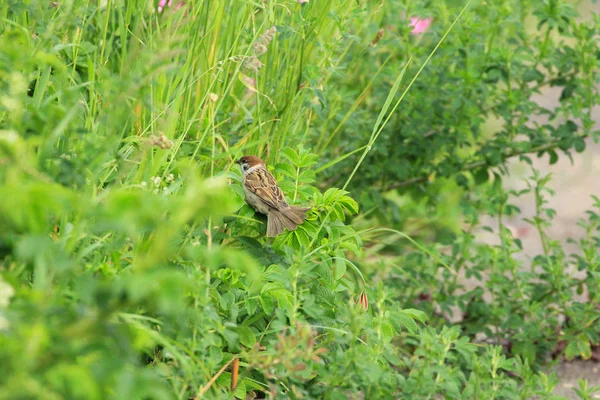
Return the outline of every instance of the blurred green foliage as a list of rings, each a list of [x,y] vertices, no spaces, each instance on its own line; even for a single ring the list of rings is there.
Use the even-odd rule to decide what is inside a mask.
[[[501,186],[507,157],[549,154],[553,163],[560,152],[585,151],[584,137],[596,137],[591,111],[598,101],[600,19],[579,23],[573,7],[559,0],[473,2],[450,31],[464,2],[277,1],[187,1],[157,10],[158,1],[6,1],[0,4],[0,379],[0,399],[241,398],[259,396],[294,398],[551,398],[557,378],[542,371],[551,358],[590,358],[600,331],[598,238],[600,203],[580,222],[586,233],[579,243],[580,252],[571,256],[544,232],[556,212],[546,206],[549,178],[535,171],[527,192],[509,193]],[[267,241],[263,219],[244,203],[240,171],[230,166],[241,153],[263,155],[291,203],[311,205],[308,220],[296,230]],[[544,251],[528,269],[514,257],[521,245],[505,227],[503,217],[519,213],[510,196],[535,193],[537,215],[531,222],[544,242]],[[474,235],[486,214],[498,219],[500,245],[482,245]],[[531,98],[547,85],[561,88],[559,108],[544,109]],[[434,19],[425,34],[411,34],[410,16]],[[598,389],[582,381],[576,393],[585,399]],[[473,290],[463,286],[462,274],[479,282]],[[565,269],[573,261],[582,275],[576,278]],[[535,127],[529,118],[544,115],[548,122]],[[429,62],[425,61],[445,33],[447,37]],[[413,185],[406,193],[392,190]],[[587,302],[574,296],[586,292]]]

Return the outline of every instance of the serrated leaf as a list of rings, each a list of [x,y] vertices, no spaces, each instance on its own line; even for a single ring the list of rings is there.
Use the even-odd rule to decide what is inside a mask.
[[[335,261],[335,272],[334,276],[335,280],[339,280],[343,277],[345,273],[347,268],[345,259],[337,258]]]
[[[399,366],[402,365],[402,361],[398,358],[398,356],[391,351],[384,351],[383,353],[383,357],[391,364],[395,366]]]
[[[526,70],[523,74],[523,80],[526,82],[530,82],[534,81],[539,82],[543,81],[544,77],[544,76],[541,72],[534,68],[531,68]]]
[[[515,360],[513,359],[506,359],[508,360],[503,360],[500,364],[500,368],[506,371],[517,372],[517,368],[518,369],[515,364]]]
[[[536,347],[533,343],[521,342],[513,342],[513,352],[519,355],[523,358],[531,362],[535,359],[537,351]]]
[[[311,183],[315,181],[315,175],[314,171],[310,170],[304,170],[300,173],[299,177],[299,181],[303,183]]]
[[[249,348],[253,347],[256,342],[256,337],[255,335],[249,327],[245,326],[238,326],[237,330],[239,337],[239,339],[240,343]]]
[[[291,165],[287,163],[280,163],[276,165],[276,170],[282,173],[291,178],[295,178],[297,173],[296,169]]]
[[[220,297],[220,303],[221,307],[225,310],[230,310],[235,300],[235,297],[233,293],[229,292],[229,293],[222,294]]]
[[[417,329],[417,326],[413,318],[405,311],[400,311],[392,314],[393,320],[400,326],[405,328],[411,333],[415,333]]]
[[[262,293],[260,297],[260,302],[263,309],[266,315],[270,315],[273,313],[274,309],[274,300],[273,298],[270,294],[266,293]]]
[[[384,320],[381,325],[381,330],[382,338],[384,341],[389,343],[394,337],[396,333],[392,325],[389,321],[385,320]]]
[[[568,343],[567,347],[565,349],[565,356],[569,361],[578,356],[586,360],[590,358],[592,354],[590,342],[588,337],[584,334],[580,334]]]
[[[278,307],[285,308],[290,314],[293,310],[293,305],[292,303],[293,299],[293,295],[288,291],[284,289],[277,289],[279,290],[274,290],[270,292],[271,296],[275,299],[277,299]]]
[[[255,314],[258,307],[258,301],[255,299],[251,298],[247,298],[244,300],[244,304],[247,312],[249,316],[251,316]]]
[[[240,380],[233,394],[236,398],[240,399],[244,399],[246,398],[247,392],[246,385],[244,380]]]
[[[459,353],[465,360],[470,366],[472,362],[472,356],[477,353],[477,347],[474,343],[469,343],[469,338],[465,337],[462,337],[456,342],[453,350]]]
[[[246,204],[244,204],[240,209],[237,214],[238,216],[242,217],[251,218],[254,216],[255,212],[255,210],[250,206]]]
[[[264,284],[261,290],[261,294],[269,293],[269,292],[283,288],[280,283],[269,282]],[[266,271],[265,274],[271,274],[274,272],[269,271]]]
[[[285,148],[280,151],[281,155],[289,161],[295,166],[299,165],[300,164],[300,160],[299,156],[293,149],[289,148]]]
[[[253,238],[245,236],[237,236],[237,240],[239,241],[249,248],[255,249],[258,250],[263,250],[263,247],[261,243],[257,240]]]
[[[427,314],[420,310],[414,309],[410,308],[412,309],[407,309],[401,310],[410,316],[412,318],[424,323],[427,321]]]
[[[307,232],[304,228],[305,227],[301,227],[292,232],[292,234],[294,237],[296,245],[295,248],[297,249],[301,248],[306,247],[310,244],[311,240]]]
[[[248,390],[247,379],[239,379],[236,388],[233,393],[234,397],[240,399],[244,399],[246,396]],[[220,387],[226,390],[230,390],[232,376],[231,372],[227,371],[221,374],[218,378],[216,382]],[[258,388],[263,389],[262,386]]]
[[[299,166],[303,168],[307,168],[313,165],[317,162],[318,158],[319,157],[315,154],[314,154],[306,152],[301,156],[301,162]]]
[[[343,196],[340,200],[340,204],[342,204],[347,211],[351,214],[355,214],[358,213],[359,209],[358,203],[355,200],[348,196]]]

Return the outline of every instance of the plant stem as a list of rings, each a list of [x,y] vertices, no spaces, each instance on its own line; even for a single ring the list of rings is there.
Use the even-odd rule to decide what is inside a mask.
[[[526,150],[517,150],[509,152],[502,157],[503,161],[517,156],[536,153],[539,152],[551,150],[559,147],[561,141],[556,141]],[[429,179],[429,175],[424,175],[422,176],[413,178],[390,185],[386,190],[392,190],[411,186],[428,181]],[[485,166],[489,166],[487,160],[480,160],[465,165],[463,168],[455,172],[468,171]],[[581,138],[584,139],[589,135],[582,135]]]

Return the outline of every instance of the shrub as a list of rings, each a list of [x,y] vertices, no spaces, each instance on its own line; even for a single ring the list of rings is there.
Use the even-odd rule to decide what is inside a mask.
[[[517,212],[501,184],[502,162],[510,156],[547,152],[554,161],[558,151],[584,150],[584,137],[594,135],[590,112],[597,100],[598,22],[579,24],[572,9],[560,2],[512,2],[464,7],[449,1],[430,6],[399,1],[377,4],[349,1],[208,2],[84,1],[46,3],[8,0],[0,9],[0,130],[0,398],[243,398],[247,396],[347,398],[433,397],[466,398],[550,397],[558,379],[542,371],[551,356],[587,357],[598,340],[597,211],[590,211],[581,253],[573,257],[585,277],[571,278],[564,269],[568,255],[543,232],[554,212],[543,205],[548,178],[537,174],[531,182],[539,212],[532,222],[547,245],[527,273],[512,256],[520,246],[503,225],[502,217]],[[267,240],[262,217],[244,204],[239,171],[230,166],[241,153],[264,155],[290,202],[312,206],[308,219],[298,230]],[[486,213],[499,218],[501,246],[478,245],[472,233]],[[544,110],[529,99],[536,90],[550,83],[564,90],[559,110]],[[484,121],[494,112],[504,123],[498,132],[486,131]],[[458,276],[465,272],[483,283],[473,290],[464,289]],[[549,123],[536,128],[526,124],[530,114],[549,115]],[[407,182],[419,184],[408,196],[388,192]],[[588,397],[597,389],[582,381],[578,394]],[[577,301],[573,294],[582,287],[589,291],[588,302]],[[447,31],[447,37],[429,62],[425,59]],[[536,18],[540,27],[526,31],[526,18]],[[573,41],[551,45],[569,34]],[[411,218],[397,216],[399,205]],[[451,192],[452,200],[438,199]]]

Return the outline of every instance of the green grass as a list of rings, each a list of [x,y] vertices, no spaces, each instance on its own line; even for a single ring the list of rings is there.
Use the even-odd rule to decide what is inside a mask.
[[[557,260],[566,260],[558,245],[549,244],[543,259],[536,260],[546,279],[522,274],[514,258],[515,241],[503,236],[503,249],[477,244],[470,233],[484,213],[501,217],[513,211],[500,184],[501,169],[492,169],[511,155],[580,148],[582,138],[594,134],[588,124],[596,97],[589,83],[598,78],[593,58],[596,35],[578,31],[573,63],[561,64],[563,47],[540,52],[540,38],[553,36],[541,29],[527,36],[520,23],[527,17],[557,11],[544,3],[518,2],[485,5],[451,0],[425,8],[422,2],[322,1],[188,1],[156,13],[154,3],[143,0],[47,2],[5,1],[0,6],[0,373],[0,398],[134,398],[241,398],[253,391],[293,398],[400,397],[509,398],[550,395],[555,382],[538,372],[559,340],[567,340],[566,355],[587,357],[596,338],[597,310],[581,302],[569,308],[573,287],[585,285],[594,293],[597,264],[592,251],[597,224],[593,211],[586,224],[589,240],[581,245],[586,257],[576,261],[590,274],[580,282],[564,275]],[[311,205],[309,217],[299,229],[271,240],[264,237],[264,221],[244,204],[239,172],[233,161],[245,153],[265,158],[291,203]],[[546,114],[525,99],[557,75],[570,94],[555,115],[576,115],[582,123],[527,131],[525,114]],[[477,290],[463,295],[457,276],[466,270],[478,277],[489,273],[495,297],[519,304],[510,314],[500,303],[485,303]],[[512,352],[475,341],[494,324],[499,339],[514,343]],[[427,35],[411,35],[406,16],[435,17]],[[488,113],[497,113],[504,125],[493,135],[482,137],[479,130]],[[458,306],[466,322],[453,328],[443,315]],[[531,186],[542,206],[546,181],[535,175]],[[417,184],[413,192],[386,192],[406,179]],[[519,129],[530,133],[531,148],[512,140]],[[238,387],[232,391],[233,360],[240,360]],[[538,223],[541,236],[551,212],[541,208]],[[564,7],[548,21],[565,21],[572,11]],[[538,80],[539,62],[554,76]],[[553,325],[565,313],[574,325]],[[514,324],[539,330],[516,332]],[[509,271],[519,284],[502,279]],[[356,302],[369,296],[369,309]]]

